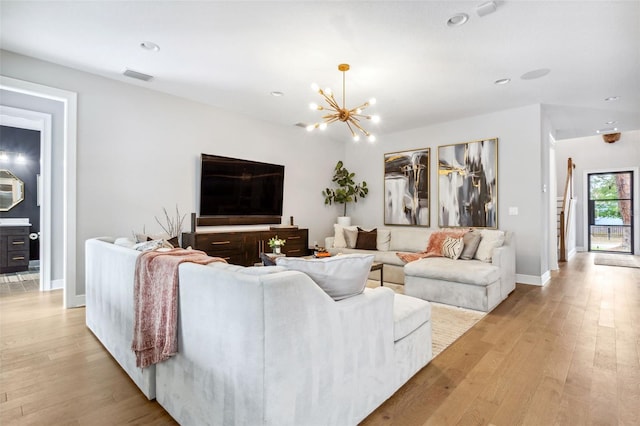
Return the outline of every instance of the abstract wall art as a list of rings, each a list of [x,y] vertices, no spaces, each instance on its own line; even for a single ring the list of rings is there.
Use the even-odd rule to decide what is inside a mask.
[[[498,159],[497,155],[498,147],[498,138],[442,146],[438,146],[438,215],[440,227],[476,227],[497,228],[497,194]]]
[[[400,225],[423,226],[428,227],[430,223],[429,195],[429,176],[430,148],[418,149],[384,154],[384,225]]]

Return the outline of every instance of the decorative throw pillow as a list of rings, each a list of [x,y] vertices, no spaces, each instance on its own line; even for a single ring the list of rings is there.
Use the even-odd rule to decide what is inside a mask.
[[[436,231],[431,234],[427,247],[425,257],[442,257],[442,245],[444,241],[447,237],[458,238],[463,237],[467,230],[456,230]]]
[[[390,249],[390,241],[391,231],[387,229],[380,229],[377,233],[377,237],[376,246],[377,250],[382,251],[389,251]]]
[[[504,243],[505,236],[503,231],[486,229],[483,229],[481,232],[482,237],[479,244],[478,248],[473,258],[485,262],[492,263],[492,256],[494,248],[501,247]]]
[[[462,252],[464,244],[463,237],[457,238],[452,238],[447,236],[444,241],[442,247],[442,254],[446,257],[455,260],[459,258]]]
[[[331,297],[337,301],[363,293],[374,258],[374,255],[356,254],[348,254],[328,258],[308,259],[293,257],[280,257],[276,259],[277,265],[288,269],[302,272],[306,274]]]
[[[178,235],[167,240],[168,243],[172,245],[173,248],[180,247],[179,241],[178,239]]]
[[[357,227],[355,226],[343,227],[342,225],[334,224],[334,241],[333,248],[354,248],[356,243],[357,235]]]
[[[358,232],[358,228],[356,227],[345,227],[344,230],[344,234],[348,249],[349,248],[355,248],[357,242]]]
[[[262,252],[261,252],[259,256],[263,263],[263,266],[275,266],[276,264],[274,260],[269,256]]]
[[[481,233],[476,231],[470,231],[465,234],[463,238],[464,244],[460,259],[466,260],[470,260],[474,258],[476,252],[481,239]]]
[[[155,250],[161,248],[174,248],[168,244],[165,240],[152,240],[148,241],[142,242],[135,244],[132,248],[136,250],[144,252],[145,251]]]
[[[358,227],[357,238],[355,246],[356,249],[371,250],[376,250],[377,246],[377,229],[375,228],[370,231],[366,231]]]

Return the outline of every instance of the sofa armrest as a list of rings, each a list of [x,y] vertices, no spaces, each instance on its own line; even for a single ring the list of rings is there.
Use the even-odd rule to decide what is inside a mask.
[[[504,299],[515,289],[516,277],[516,269],[515,265],[516,261],[516,240],[513,232],[506,232],[503,246],[494,249],[492,256],[492,264],[499,267],[500,271],[500,282],[502,299]]]

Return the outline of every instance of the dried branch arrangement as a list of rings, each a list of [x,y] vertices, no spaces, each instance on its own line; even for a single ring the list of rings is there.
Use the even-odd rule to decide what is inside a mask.
[[[160,225],[164,232],[168,234],[170,238],[177,237],[180,235],[186,214],[181,216],[178,209],[177,204],[176,206],[175,217],[170,217],[166,209],[163,206],[163,210],[166,224],[163,224],[156,216],[155,218],[158,224]]]

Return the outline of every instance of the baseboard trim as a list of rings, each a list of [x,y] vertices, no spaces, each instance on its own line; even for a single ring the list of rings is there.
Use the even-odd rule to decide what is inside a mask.
[[[542,275],[543,276],[539,276],[520,274],[516,274],[516,282],[522,284],[532,285],[539,286],[545,286],[549,282],[551,277],[549,270]]]
[[[57,279],[55,280],[51,280],[50,285],[50,290],[53,290],[64,289],[64,279]]]

